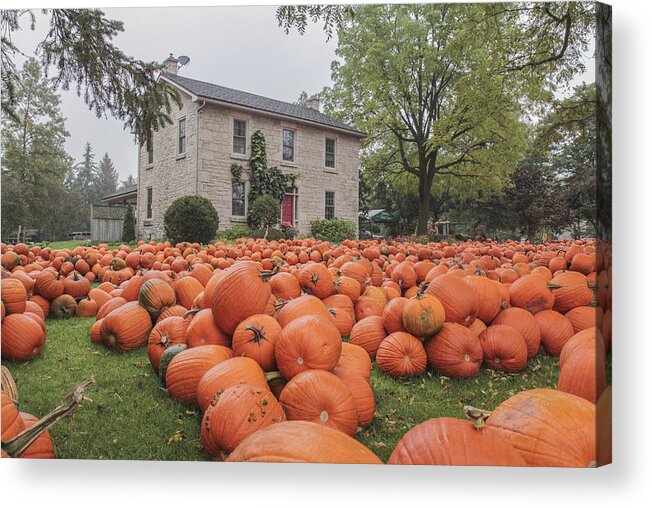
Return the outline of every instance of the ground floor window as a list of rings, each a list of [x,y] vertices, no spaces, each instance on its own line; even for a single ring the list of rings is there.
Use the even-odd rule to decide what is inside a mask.
[[[325,191],[325,219],[333,219],[335,216],[335,191]]]
[[[232,215],[241,217],[245,216],[245,183],[240,181],[232,181]]]

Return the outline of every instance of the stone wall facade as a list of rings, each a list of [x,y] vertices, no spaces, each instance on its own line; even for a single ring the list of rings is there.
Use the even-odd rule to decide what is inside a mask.
[[[147,149],[141,146],[139,155],[138,236],[142,239],[164,239],[163,214],[171,202],[182,195],[197,194],[210,199],[219,215],[221,230],[246,224],[246,216],[233,216],[231,165],[238,164],[243,167],[241,179],[244,183],[247,197],[249,190],[249,165],[251,135],[258,129],[264,133],[267,145],[268,166],[277,166],[284,172],[296,175],[295,186],[296,199],[294,225],[300,234],[310,234],[310,220],[325,218],[326,192],[334,192],[334,216],[358,223],[359,147],[359,137],[334,129],[304,123],[289,117],[283,117],[211,103],[193,102],[190,97],[183,95],[183,108],[172,111],[175,125],[169,125],[154,135],[154,163],[147,166]],[[236,119],[246,121],[246,154],[233,153],[233,126]],[[283,129],[291,129],[295,133],[293,162],[282,161],[282,139]],[[179,118],[186,118],[186,152],[184,156],[178,154],[178,122]],[[327,168],[325,164],[326,137],[335,140],[335,168]],[[147,218],[147,187],[152,189],[152,218]],[[248,196],[245,201],[248,212]]]

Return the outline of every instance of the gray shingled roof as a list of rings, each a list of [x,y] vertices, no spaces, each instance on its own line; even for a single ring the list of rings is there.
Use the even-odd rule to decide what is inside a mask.
[[[334,119],[313,109],[229,88],[165,72],[161,72],[161,76],[177,84],[198,97],[215,100],[282,115],[313,122],[348,131],[359,136],[364,136],[364,133],[340,121]]]

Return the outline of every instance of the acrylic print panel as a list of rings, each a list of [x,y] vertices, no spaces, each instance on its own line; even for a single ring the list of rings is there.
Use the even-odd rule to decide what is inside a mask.
[[[26,16],[5,10],[6,27],[13,39],[3,63],[2,254],[2,457],[43,458],[577,467],[596,467],[611,462],[612,257],[611,252],[611,9],[600,3],[498,3],[252,7],[136,8],[35,12],[36,31],[25,31]],[[120,21],[113,39],[99,28],[110,20]],[[169,34],[165,48],[150,43],[156,32]],[[66,39],[83,26],[83,38]],[[52,23],[60,31],[39,30]]]

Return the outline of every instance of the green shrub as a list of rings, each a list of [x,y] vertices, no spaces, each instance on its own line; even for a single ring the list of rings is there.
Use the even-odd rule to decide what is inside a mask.
[[[277,241],[285,239],[285,234],[281,230],[274,228],[267,229],[259,229],[251,231],[251,237],[255,239],[264,238],[266,232],[266,239],[270,241]]]
[[[135,217],[133,209],[131,205],[129,204],[126,209],[123,221],[122,241],[126,243],[135,241]]]
[[[166,210],[164,216],[164,227],[166,236],[172,243],[187,242],[209,243],[214,237],[219,224],[218,214],[210,201],[204,197],[193,195],[188,195],[176,199]]]
[[[242,226],[236,226],[230,229],[220,231],[216,234],[215,239],[222,241],[232,241],[236,240],[240,238],[246,238],[251,237],[253,231],[249,227],[241,225]]]
[[[280,203],[273,195],[265,194],[255,199],[248,212],[248,222],[250,227],[254,229],[265,229],[275,226],[280,220],[281,210]]]
[[[356,226],[355,222],[335,218],[333,219],[318,219],[310,222],[311,232],[314,238],[326,241],[339,243],[347,239],[354,239],[356,236]]]

